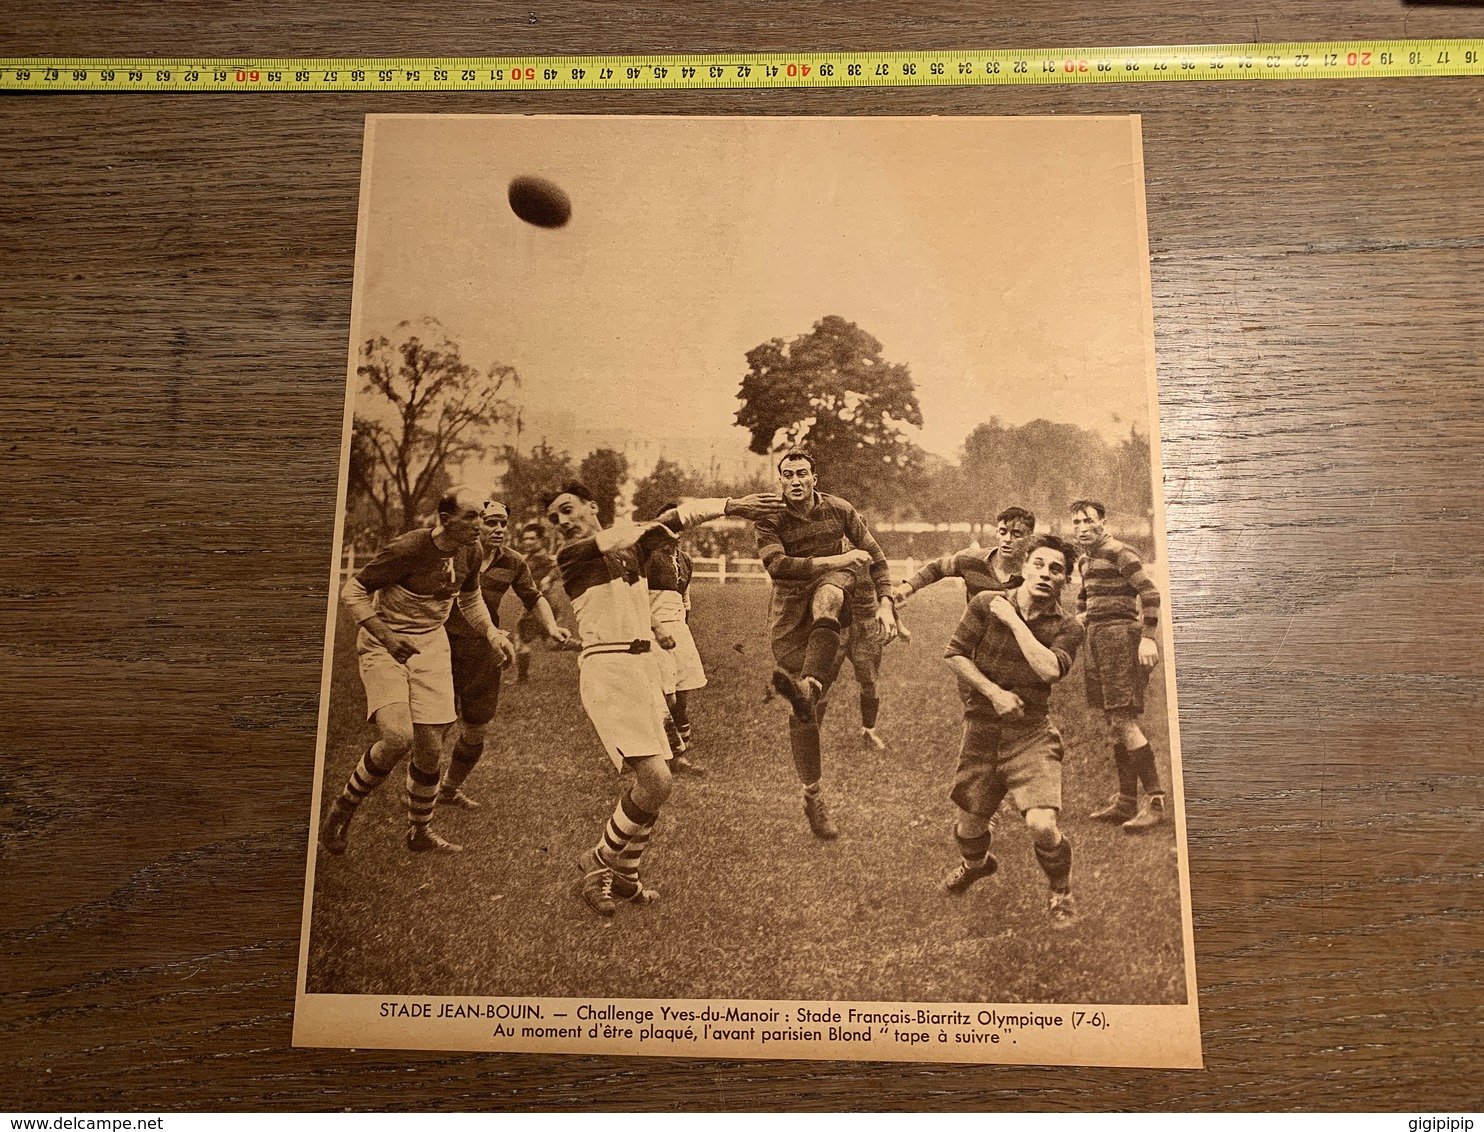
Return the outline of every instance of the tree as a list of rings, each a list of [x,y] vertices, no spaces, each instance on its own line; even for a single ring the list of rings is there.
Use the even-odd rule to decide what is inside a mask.
[[[505,503],[511,516],[517,520],[539,516],[542,496],[558,489],[563,483],[577,478],[569,454],[551,448],[543,439],[527,457],[508,445],[505,453],[506,469],[502,478],[501,500]]]
[[[1008,426],[995,417],[977,427],[966,437],[958,474],[941,476],[938,494],[952,497],[951,508],[960,518],[986,522],[1007,505],[1025,506],[1037,514],[1042,526],[1056,530],[1065,520],[1067,506],[1074,498],[1089,497],[1103,501],[1116,516],[1149,519],[1152,511],[1151,452],[1148,437],[1132,429],[1124,440],[1113,446],[1098,432],[1071,424],[1037,419],[1020,426]]]
[[[578,469],[578,477],[593,493],[598,506],[599,521],[605,527],[613,523],[615,510],[615,503],[628,477],[628,461],[624,455],[610,448],[598,448],[584,458]]]
[[[651,473],[638,481],[633,498],[635,518],[641,521],[653,518],[665,504],[677,501],[682,497],[702,495],[697,477],[673,461],[660,457]]]
[[[763,455],[803,446],[817,459],[822,484],[847,487],[854,502],[892,513],[900,508],[905,475],[921,463],[922,452],[905,433],[905,426],[922,427],[922,415],[908,366],[883,360],[881,343],[853,323],[833,314],[818,321],[811,331],[786,343],[778,337],[747,352],[749,370],[741,385],[736,423],[750,432],[750,450]]]
[[[406,529],[431,508],[463,461],[488,452],[490,432],[516,412],[506,393],[520,382],[515,368],[497,363],[483,373],[463,360],[459,347],[435,319],[424,319],[417,323],[400,322],[393,338],[375,337],[362,344],[357,374],[363,381],[353,423],[348,489],[350,513],[375,517],[380,541]]]

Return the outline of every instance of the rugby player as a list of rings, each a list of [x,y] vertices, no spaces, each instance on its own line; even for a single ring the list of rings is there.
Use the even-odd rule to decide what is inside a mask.
[[[885,751],[887,743],[876,731],[881,706],[880,693],[880,670],[886,642],[874,619],[876,598],[874,587],[857,585],[851,595],[851,621],[832,667],[828,684],[832,686],[848,658],[857,686],[861,726],[860,743],[863,748]],[[904,640],[908,639],[898,611],[898,635]]]
[[[1071,669],[1083,633],[1079,622],[1060,609],[1060,597],[1077,560],[1075,549],[1052,534],[1032,538],[1022,566],[1024,581],[1011,593],[985,591],[972,598],[944,656],[957,678],[965,707],[963,740],[950,797],[958,809],[954,831],[961,859],[942,881],[943,890],[956,896],[997,871],[998,862],[991,852],[991,820],[1007,795],[1023,815],[1050,888],[1049,907],[1054,927],[1067,926],[1076,915],[1071,890],[1072,844],[1058,829],[1064,751],[1059,733],[1046,717],[1053,685]]]
[[[598,843],[578,858],[582,898],[593,911],[605,917],[615,914],[617,900],[647,902],[654,896],[640,881],[640,864],[660,809],[671,792],[670,749],[662,722],[667,712],[660,686],[658,666],[648,654],[654,646],[646,581],[640,565],[645,554],[674,540],[682,527],[727,515],[756,520],[781,512],[784,503],[777,496],[757,495],[734,499],[691,500],[644,526],[621,523],[602,529],[592,492],[580,482],[570,482],[543,501],[548,519],[561,533],[565,542],[557,557],[564,587],[576,615],[582,650],[579,662],[581,700],[615,769],[632,768],[634,779],[618,801]]]
[[[444,771],[436,802],[472,810],[481,806],[461,788],[484,752],[487,729],[496,714],[501,682],[502,662],[483,634],[475,630],[455,605],[446,624],[451,656],[451,665],[459,727],[447,767]],[[527,616],[535,618],[549,640],[562,645],[570,641],[571,633],[557,623],[549,603],[537,587],[525,558],[505,546],[509,524],[508,508],[500,501],[487,501],[482,510],[480,589],[492,622],[498,627],[500,604],[506,592],[513,590],[523,605]]]
[[[518,546],[519,551],[524,558],[539,591],[550,603],[552,594],[561,581],[555,557],[546,546],[544,529],[539,521],[533,520],[522,526]],[[528,682],[532,643],[544,637],[549,637],[538,616],[528,609],[517,622],[515,638],[517,683]]]
[[[1160,659],[1155,638],[1159,630],[1160,596],[1136,552],[1105,532],[1105,504],[1084,498],[1070,504],[1074,536],[1083,553],[1079,563],[1082,579],[1076,608],[1086,627],[1085,679],[1088,704],[1104,713],[1112,745],[1119,790],[1108,805],[1089,815],[1096,820],[1119,823],[1127,833],[1140,833],[1163,822],[1168,808],[1153,750],[1139,723],[1148,676]],[[1141,783],[1148,795],[1141,807],[1138,798]]]
[[[997,545],[991,548],[967,548],[926,563],[911,578],[898,584],[892,591],[893,600],[900,604],[914,593],[948,577],[958,577],[964,579],[966,603],[979,593],[987,590],[1011,591],[1021,584],[1020,568],[1025,547],[1034,532],[1036,519],[1031,511],[1012,505],[996,515]]]
[[[796,450],[782,455],[777,468],[786,510],[756,523],[760,559],[772,580],[771,617],[775,669],[772,685],[794,708],[788,728],[792,758],[803,792],[804,813],[813,834],[827,841],[839,835],[821,788],[822,768],[819,727],[829,686],[838,670],[837,658],[842,626],[851,620],[851,596],[857,586],[874,588],[874,628],[883,645],[897,634],[895,611],[889,595],[889,569],[883,552],[853,506],[842,498],[818,491],[813,458]]]
[[[479,589],[478,578],[482,499],[468,488],[454,487],[438,501],[436,525],[411,531],[392,540],[344,585],[342,599],[360,626],[357,638],[358,664],[377,738],[364,753],[321,827],[321,844],[331,854],[345,853],[349,826],[361,803],[382,784],[403,757],[410,754],[406,778],[409,825],[405,844],[410,851],[457,852],[463,847],[447,841],[430,828],[440,779],[439,765],[446,729],[456,718],[448,638],[444,626],[455,600],[472,629],[483,636],[503,664],[515,653],[508,636],[494,625]]]
[[[674,755],[670,769],[684,773],[704,774],[704,770],[685,755],[692,742],[692,728],[688,715],[688,692],[704,687],[707,682],[705,671],[688,624],[688,588],[693,569],[691,558],[674,542],[651,547],[643,563],[647,581],[652,633],[659,648],[653,653],[660,667],[662,688],[669,711],[667,728]],[[679,507],[678,501],[660,508],[660,516]]]

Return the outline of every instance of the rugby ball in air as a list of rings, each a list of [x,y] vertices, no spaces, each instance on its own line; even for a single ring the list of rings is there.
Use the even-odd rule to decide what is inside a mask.
[[[510,207],[518,218],[535,226],[551,229],[560,228],[567,223],[571,215],[571,203],[566,193],[554,183],[544,178],[533,176],[518,176],[510,182],[508,193]]]

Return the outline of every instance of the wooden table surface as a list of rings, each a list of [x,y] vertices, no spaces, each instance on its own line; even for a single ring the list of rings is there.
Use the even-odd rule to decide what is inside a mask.
[[[19,97],[0,100],[0,343],[5,365],[0,485],[10,535],[0,548],[0,645],[5,766],[0,785],[0,1107],[41,1110],[409,1108],[1454,1109],[1479,1105],[1483,851],[1478,756],[1484,523],[1484,80],[1438,80],[1019,89],[597,94]],[[342,411],[363,113],[370,111],[1047,114],[1140,112],[1143,121],[1196,940],[1207,1070],[1175,1072],[312,1051],[289,1048]],[[1093,45],[1484,35],[1484,10],[1372,0],[958,4],[692,3],[358,3],[325,15],[294,4],[33,5],[7,0],[0,18],[0,54],[458,54]]]

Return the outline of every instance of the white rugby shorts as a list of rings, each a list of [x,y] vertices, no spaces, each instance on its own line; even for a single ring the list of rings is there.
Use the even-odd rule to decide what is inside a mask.
[[[668,711],[660,683],[658,668],[650,653],[611,652],[584,655],[580,662],[580,693],[583,705],[610,759],[620,769],[624,759],[659,755],[669,760],[670,749],[663,723]]]
[[[672,591],[651,592],[652,619],[658,630],[662,630],[675,640],[674,650],[659,649],[661,667],[667,666],[672,670],[665,680],[665,691],[688,691],[706,687],[707,680],[702,661],[685,616],[683,601],[680,595]]]
[[[409,705],[412,723],[439,725],[453,722],[456,717],[449,645],[445,630],[440,626],[430,632],[404,635],[419,649],[405,664],[394,659],[381,642],[364,628],[359,630],[357,638],[358,667],[367,698],[367,719],[384,707],[399,703]]]

